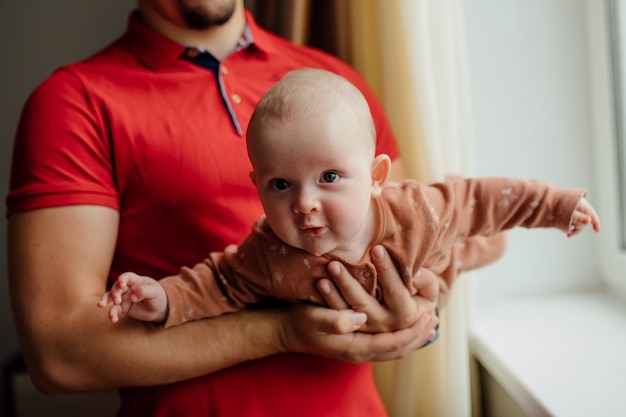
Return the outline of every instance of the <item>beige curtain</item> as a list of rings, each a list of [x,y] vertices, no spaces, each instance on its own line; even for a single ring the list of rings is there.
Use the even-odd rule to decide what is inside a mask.
[[[252,8],[260,24],[300,43],[316,46],[337,55],[358,70],[378,95],[386,110],[398,139],[403,161],[409,176],[425,182],[442,179],[447,174],[472,175],[469,99],[463,32],[461,0],[249,0],[247,4]],[[455,284],[449,304],[440,317],[440,337],[438,341],[402,360],[375,364],[376,383],[392,417],[470,417],[471,411],[469,357],[467,335],[469,289],[466,276]],[[270,3],[280,14],[264,18]]]

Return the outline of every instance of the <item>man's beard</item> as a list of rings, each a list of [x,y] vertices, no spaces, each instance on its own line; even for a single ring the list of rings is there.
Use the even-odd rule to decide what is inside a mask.
[[[215,7],[207,7],[200,5],[191,5],[187,0],[178,0],[178,4],[183,18],[185,22],[190,29],[203,30],[215,26],[220,26],[229,21],[233,14],[235,9],[235,2],[233,1],[223,5],[221,4]]]

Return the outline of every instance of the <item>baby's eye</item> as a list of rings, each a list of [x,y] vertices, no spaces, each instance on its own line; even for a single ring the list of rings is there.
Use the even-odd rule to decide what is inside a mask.
[[[340,177],[338,173],[334,171],[327,171],[323,173],[321,177],[321,181],[325,183],[332,183],[337,181],[341,178]]]
[[[276,191],[281,191],[290,188],[290,185],[288,181],[281,178],[275,178],[277,179],[272,179],[269,184],[272,189]]]

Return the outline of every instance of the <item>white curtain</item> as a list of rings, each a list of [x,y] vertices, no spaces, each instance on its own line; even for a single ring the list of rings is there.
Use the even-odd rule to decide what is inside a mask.
[[[409,137],[398,132],[403,159],[411,175],[412,165],[426,161],[426,181],[440,180],[450,174],[471,176],[473,172],[473,161],[467,60],[466,56],[462,0],[390,0],[378,2],[381,42],[383,54],[383,101],[394,124],[394,117],[413,118],[419,135],[419,148],[414,147],[417,137]],[[468,349],[469,277],[466,273],[454,286],[449,304],[441,314],[440,327],[442,333],[439,341],[403,361],[396,369],[393,394],[390,409],[392,417],[470,417],[472,412],[470,381],[470,358]],[[409,72],[404,85],[398,85],[398,75]],[[407,102],[415,105],[408,107],[412,114],[407,114]],[[410,95],[398,100],[399,94]]]

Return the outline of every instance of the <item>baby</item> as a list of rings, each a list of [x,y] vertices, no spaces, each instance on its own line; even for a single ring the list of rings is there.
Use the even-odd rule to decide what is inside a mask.
[[[412,180],[396,183],[388,182],[392,162],[386,154],[375,155],[375,130],[368,105],[358,89],[342,77],[322,70],[302,69],[289,73],[265,94],[253,114],[247,133],[247,149],[253,169],[250,175],[257,188],[265,213],[254,226],[252,234],[237,246],[228,247],[223,253],[211,253],[207,259],[191,268],[183,267],[178,275],[158,280],[129,273],[121,274],[110,290],[104,294],[98,305],[103,308],[112,303],[108,316],[115,323],[123,313],[140,320],[162,323],[165,327],[242,309],[267,297],[273,297],[292,302],[307,301],[324,304],[315,284],[318,279],[327,277],[326,266],[331,260],[340,260],[368,292],[382,299],[374,267],[369,257],[371,247],[379,244],[385,247],[410,288],[411,278],[421,269],[437,274],[450,286],[460,272],[490,263],[503,249],[482,250],[474,236],[490,236],[517,226],[529,228],[544,227],[558,228],[573,237],[590,224],[597,233],[600,229],[599,218],[582,190],[561,188],[544,182],[504,178],[451,179],[427,186]]]

